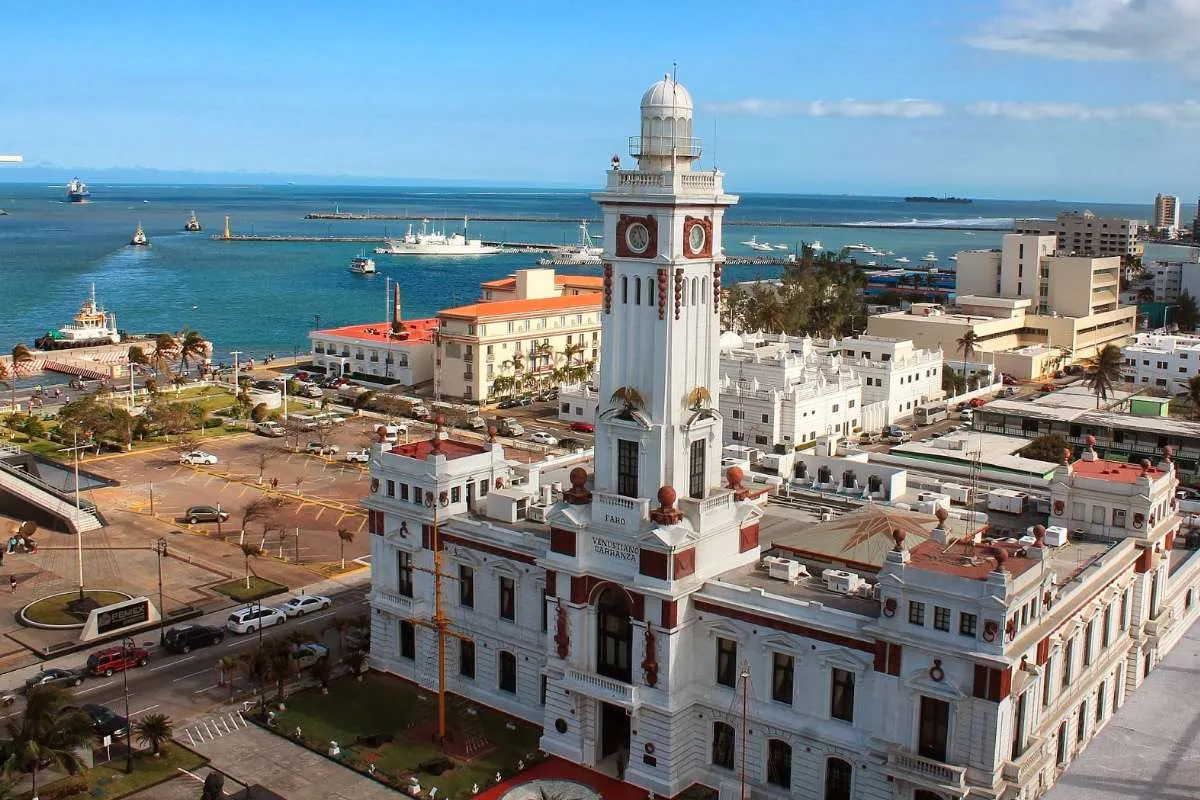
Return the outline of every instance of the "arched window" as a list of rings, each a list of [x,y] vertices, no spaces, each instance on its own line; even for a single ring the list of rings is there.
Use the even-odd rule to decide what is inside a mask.
[[[512,694],[516,694],[516,659],[513,653],[506,651],[499,652],[498,667],[498,688],[502,691]]]
[[[642,282],[640,277],[634,277],[634,287],[635,305],[641,305],[642,295]]]
[[[707,305],[708,287],[707,278],[702,278],[700,285],[700,305]]]
[[[713,725],[712,756],[712,765],[731,770],[734,768],[734,749],[735,735],[734,728],[729,724],[717,721]]]
[[[691,280],[691,301],[692,305],[698,305],[698,279],[694,277]]]
[[[788,743],[777,739],[768,739],[767,773],[766,777],[768,783],[785,788],[790,788],[791,779],[792,749]]]
[[[626,305],[628,301],[628,277],[623,275],[621,278],[621,302]]]
[[[824,800],[851,800],[852,769],[850,764],[839,758],[829,758],[826,763]]]
[[[597,672],[602,675],[629,683],[632,677],[632,631],[630,602],[625,592],[616,586],[609,586],[600,593],[596,603],[597,625]]]
[[[646,284],[647,305],[653,308],[655,305],[655,289],[654,282],[648,278]]]

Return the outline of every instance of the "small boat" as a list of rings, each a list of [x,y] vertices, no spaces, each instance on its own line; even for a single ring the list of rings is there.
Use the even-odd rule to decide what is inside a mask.
[[[958,258],[957,255],[953,255],[949,257],[949,261],[957,262]]]
[[[911,260],[904,256],[900,257],[896,259],[896,264],[909,264]]]
[[[843,249],[850,251],[866,251],[871,248],[864,243],[861,242],[845,245]]]
[[[789,245],[783,244],[776,244],[773,249],[784,251],[790,249]]]
[[[192,211],[185,225],[185,230],[188,232],[199,232],[203,230],[194,211]]]
[[[349,268],[352,273],[365,275],[376,273],[376,266],[374,260],[368,257],[361,251],[359,255],[353,258]]]
[[[921,260],[926,263],[937,263],[938,259],[936,255],[933,251],[929,251]]]
[[[814,252],[818,252],[824,249],[822,244],[818,239],[809,245],[810,249],[814,251]]]
[[[66,186],[67,196],[67,202],[72,203],[84,203],[89,202],[90,194],[86,184],[76,177],[71,180]]]
[[[132,246],[148,246],[150,243],[139,221],[139,224],[129,243]]]
[[[603,247],[596,245],[590,235],[586,221],[581,221],[579,243],[573,247],[566,247],[553,251],[548,257],[539,259],[538,264],[544,266],[565,266],[598,265],[602,263]]]

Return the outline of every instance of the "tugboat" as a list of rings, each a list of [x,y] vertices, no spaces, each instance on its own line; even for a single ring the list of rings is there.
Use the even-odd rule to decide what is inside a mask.
[[[185,231],[190,232],[201,232],[203,229],[193,209],[185,225]]]
[[[116,314],[107,312],[97,304],[94,283],[90,295],[81,305],[80,309],[74,317],[73,324],[65,326],[55,331],[50,331],[35,340],[35,347],[41,350],[54,350],[110,344],[117,344],[122,341],[122,337],[116,326]]]
[[[67,197],[67,202],[72,203],[84,203],[89,202],[90,194],[86,184],[77,177],[75,177],[66,185]]]
[[[149,246],[150,243],[139,221],[139,223],[136,230],[131,239],[129,244],[132,246]]]

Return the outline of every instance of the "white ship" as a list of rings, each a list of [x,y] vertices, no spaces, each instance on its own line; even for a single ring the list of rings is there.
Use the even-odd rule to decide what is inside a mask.
[[[428,219],[423,220],[420,232],[414,232],[411,223],[403,239],[386,239],[385,246],[374,249],[376,254],[385,255],[458,256],[490,255],[502,252],[498,246],[485,246],[481,239],[467,239],[467,219],[465,216],[463,232],[448,235],[443,231],[430,231]]]
[[[910,259],[904,256],[901,256],[895,260],[897,264],[903,264],[905,265],[910,263]]]
[[[548,257],[539,259],[539,265],[546,266],[561,266],[598,265],[602,263],[603,248],[595,245],[590,235],[586,221],[581,221],[579,242],[576,246],[563,248],[552,252]]]
[[[819,252],[824,249],[823,245],[818,239],[809,245],[810,249],[815,252]]]
[[[71,324],[47,333],[35,341],[35,346],[42,350],[53,350],[107,344],[120,344],[122,337],[116,326],[116,314],[107,312],[97,304],[94,283],[90,295],[81,305]]]
[[[933,251],[929,251],[921,260],[926,263],[936,264],[938,260],[937,256]]]
[[[360,252],[358,256],[354,257],[351,262],[349,269],[352,273],[367,275],[376,273],[376,266],[373,259],[366,257],[364,253]]]
[[[756,236],[751,236],[753,237],[749,240],[740,243],[756,251],[768,251],[772,250],[772,246],[766,242],[758,242]]]
[[[137,228],[130,241],[129,244],[133,246],[148,246],[150,243],[144,231],[142,226],[139,221]]]

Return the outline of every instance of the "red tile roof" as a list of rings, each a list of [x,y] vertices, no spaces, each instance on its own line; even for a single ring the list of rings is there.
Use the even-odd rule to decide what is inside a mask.
[[[564,287],[587,288],[600,291],[604,285],[602,276],[586,275],[555,275],[555,282],[557,286]],[[505,278],[482,282],[480,287],[487,288],[516,288],[516,275],[511,275]]]
[[[1004,568],[1015,577],[1041,562],[1034,559],[1015,555],[1022,546],[1000,542],[993,542],[977,545],[957,540],[944,545],[930,538],[911,549],[909,566],[949,575],[983,581],[996,567],[995,549],[1003,549],[1008,555]]]
[[[1144,473],[1141,465],[1098,459],[1087,461],[1081,459],[1072,463],[1072,470],[1075,475],[1121,483],[1132,484]],[[1163,471],[1151,466],[1145,473],[1153,481],[1164,475]]]
[[[598,292],[578,295],[570,295],[548,298],[486,302],[445,309],[439,312],[439,317],[448,317],[474,319],[509,316],[520,317],[541,313],[575,311],[587,311],[599,309],[602,299]]]
[[[403,339],[392,337],[390,323],[375,323],[345,326],[336,328],[313,331],[310,335],[336,336],[377,343],[405,344],[430,343],[432,339],[432,332],[438,328],[437,318],[403,320],[409,336]]]
[[[451,460],[468,456],[477,455],[488,452],[488,448],[481,444],[460,441],[452,439],[442,439],[440,445],[441,453]],[[433,440],[424,439],[404,444],[398,445],[390,449],[391,453],[420,460],[426,459],[433,452]]]

